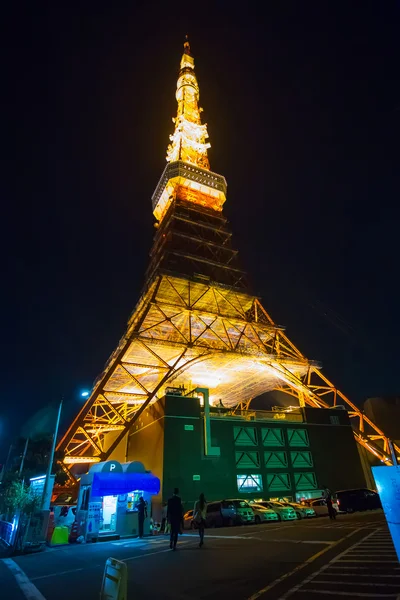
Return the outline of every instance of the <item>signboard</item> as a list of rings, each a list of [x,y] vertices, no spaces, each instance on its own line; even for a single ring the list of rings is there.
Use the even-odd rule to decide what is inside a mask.
[[[127,600],[127,564],[110,557],[106,562],[100,594],[100,600]]]
[[[200,475],[196,475],[198,474],[194,475],[193,476],[193,481],[200,481],[201,478]]]
[[[41,476],[30,478],[30,486],[34,494],[42,497],[43,494],[46,477],[45,475]],[[47,489],[46,497],[43,503],[43,509],[48,510],[50,506],[53,490],[55,478],[55,475],[51,475],[49,479],[49,483]]]
[[[93,502],[88,504],[87,527],[87,534],[93,536],[97,536],[99,532],[100,526],[100,521],[102,506],[102,502]]]
[[[184,426],[184,430],[187,431],[194,431],[194,426],[192,425],[185,424]]]
[[[30,479],[30,486],[32,490],[35,495],[42,495],[44,490],[44,487],[46,476],[45,475],[36,477]]]
[[[372,472],[377,486],[377,490],[380,496],[382,506],[399,561],[400,561],[400,465],[395,466],[386,466],[372,467]]]

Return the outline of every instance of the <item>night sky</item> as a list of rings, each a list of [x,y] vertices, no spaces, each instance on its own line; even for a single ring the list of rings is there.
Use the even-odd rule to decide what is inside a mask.
[[[309,358],[321,360],[325,374],[357,403],[374,395],[399,394],[399,275],[400,3],[386,2],[267,2],[264,16],[250,3],[242,3],[236,12],[230,3],[170,3],[101,2],[28,4],[3,20],[3,181],[1,330],[0,463],[13,437],[36,411],[56,404],[63,393],[66,399],[63,428],[79,407],[78,390],[91,386],[122,334],[129,315],[139,299],[154,232],[150,199],[165,165],[165,153],[176,112],[175,89],[185,33],[189,34],[200,87],[200,100],[212,147],[209,153],[211,169],[226,176],[229,190],[225,210],[253,290],[277,323],[286,325],[289,336]]]

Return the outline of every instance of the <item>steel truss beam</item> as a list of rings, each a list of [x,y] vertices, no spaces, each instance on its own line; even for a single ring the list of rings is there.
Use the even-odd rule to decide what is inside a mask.
[[[182,383],[190,389],[199,385],[210,388],[210,393],[231,405],[248,406],[251,399],[268,390],[280,390],[295,397],[301,406],[334,407],[343,403],[348,411],[356,441],[385,463],[392,463],[388,437],[319,371],[318,365],[307,360],[288,338],[281,327],[276,325],[257,299],[253,296],[206,281],[196,281],[181,277],[158,275],[140,301],[129,322],[127,332],[110,358],[103,373],[98,379],[90,398],[82,409],[58,446],[64,456],[64,470],[69,464],[107,460],[149,405],[164,395],[166,385]],[[206,380],[214,374],[222,376],[215,378],[214,385]]]

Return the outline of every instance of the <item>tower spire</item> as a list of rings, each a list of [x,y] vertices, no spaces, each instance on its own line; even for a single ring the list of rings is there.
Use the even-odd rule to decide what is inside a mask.
[[[207,170],[210,168],[207,152],[210,145],[207,141],[208,137],[207,125],[201,123],[200,114],[202,110],[198,105],[199,97],[199,88],[194,68],[194,62],[187,34],[184,44],[184,51],[180,64],[180,69],[177,83],[176,98],[178,104],[177,117],[173,119],[175,126],[174,132],[170,137],[170,143],[167,150],[167,162],[174,162],[180,160]]]
[[[187,33],[185,37],[184,48],[184,53],[188,55],[191,55],[189,40]]]

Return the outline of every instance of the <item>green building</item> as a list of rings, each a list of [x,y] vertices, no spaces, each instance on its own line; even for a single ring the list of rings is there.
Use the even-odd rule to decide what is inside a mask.
[[[365,480],[347,411],[340,409],[326,409],[306,407],[284,408],[269,411],[237,410],[209,407],[209,416],[200,397],[179,395],[179,391],[173,391],[146,410],[128,439],[127,460],[141,460],[161,481],[161,492],[155,500],[156,508],[172,494],[173,488],[178,487],[186,509],[190,508],[200,493],[204,492],[208,501],[226,498],[286,498],[294,500],[318,496],[325,485],[334,490],[365,486]],[[207,449],[207,426],[210,432],[211,444]]]

